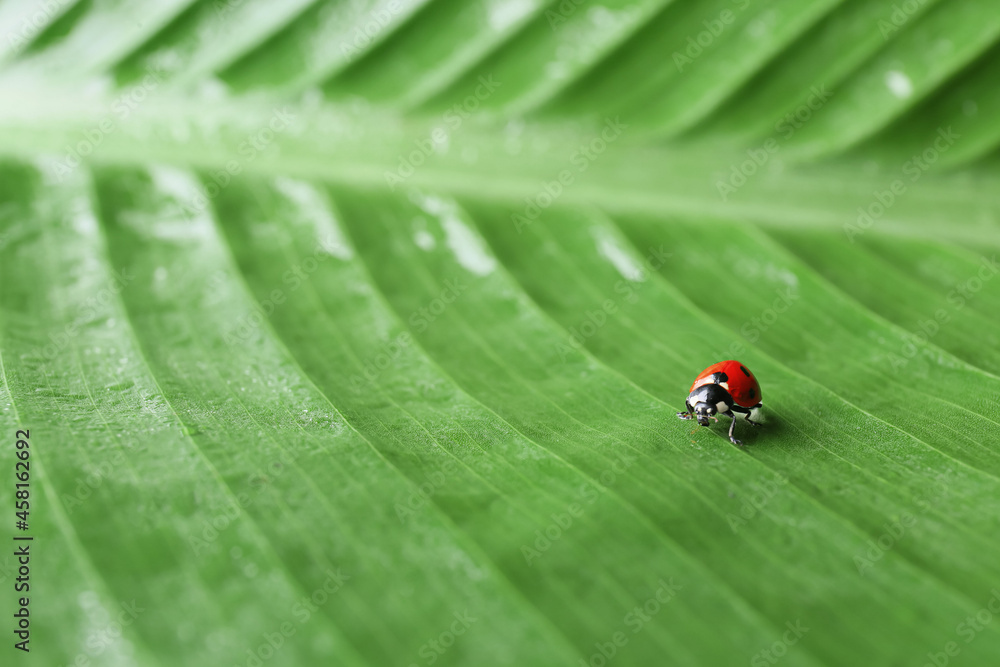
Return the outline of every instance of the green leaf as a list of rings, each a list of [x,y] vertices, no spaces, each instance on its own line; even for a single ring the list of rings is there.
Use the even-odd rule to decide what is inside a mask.
[[[1000,23],[986,2],[605,1],[244,1],[4,3],[0,9],[0,415],[7,480],[0,488],[11,537],[31,538],[29,590],[14,590],[23,573],[12,548],[0,560],[8,634],[28,598],[31,661],[46,665],[877,665],[993,665],[1000,648],[1000,568],[995,557],[1000,501],[1000,203],[995,115]],[[677,419],[694,376],[710,363],[735,357],[761,380],[764,426],[735,425],[741,448],[726,438],[727,418],[707,429]],[[29,528],[15,528],[17,452],[30,451]]]

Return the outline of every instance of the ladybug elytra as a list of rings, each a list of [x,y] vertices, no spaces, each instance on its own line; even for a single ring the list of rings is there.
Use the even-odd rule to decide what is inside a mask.
[[[700,373],[693,383],[686,401],[687,411],[677,413],[678,417],[685,420],[696,419],[701,426],[709,426],[709,418],[717,422],[716,414],[722,414],[732,419],[729,430],[729,438],[733,444],[743,445],[733,436],[737,414],[741,414],[752,427],[762,425],[755,419],[759,416],[762,405],[760,385],[754,375],[740,361],[728,360],[711,365]]]

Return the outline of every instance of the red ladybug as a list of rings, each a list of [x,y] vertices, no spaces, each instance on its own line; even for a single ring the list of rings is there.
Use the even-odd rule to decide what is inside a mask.
[[[710,418],[717,422],[716,413],[720,413],[732,419],[729,431],[730,441],[737,445],[743,444],[733,436],[737,413],[742,415],[748,423],[754,426],[762,425],[756,420],[762,407],[760,386],[754,375],[740,361],[728,360],[711,365],[700,373],[692,385],[689,395],[686,400],[687,411],[677,413],[678,417],[685,420],[696,419],[701,426],[708,426]]]

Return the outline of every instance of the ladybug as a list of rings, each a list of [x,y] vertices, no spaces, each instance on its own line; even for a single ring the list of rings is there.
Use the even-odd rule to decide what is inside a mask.
[[[736,413],[741,414],[751,426],[761,426],[756,420],[762,407],[760,386],[754,375],[740,361],[728,360],[711,365],[699,374],[692,385],[686,401],[687,411],[677,413],[678,418],[687,420],[696,419],[701,426],[709,426],[709,418],[717,422],[716,413],[720,413],[732,419],[729,430],[729,438],[734,445],[743,445],[733,436],[736,420]]]

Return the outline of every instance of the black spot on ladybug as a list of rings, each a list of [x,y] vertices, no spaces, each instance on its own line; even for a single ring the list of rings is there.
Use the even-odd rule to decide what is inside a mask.
[[[750,373],[746,367],[741,365],[740,368],[743,373],[748,377],[750,377],[751,374]]]
[[[728,377],[726,373],[719,373],[718,381],[719,383],[728,382]]]
[[[750,388],[749,393],[749,397],[752,399],[756,398],[756,392],[755,388]]]

